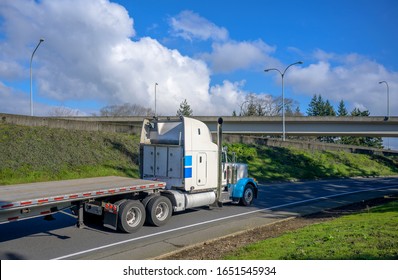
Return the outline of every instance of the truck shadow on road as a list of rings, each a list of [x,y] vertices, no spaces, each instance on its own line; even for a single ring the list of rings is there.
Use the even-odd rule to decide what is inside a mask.
[[[68,236],[55,234],[54,231],[63,228],[67,227],[74,226],[76,222],[72,217],[65,216],[59,213],[54,215],[56,219],[49,221],[46,220],[42,217],[20,221],[18,221],[0,225],[0,229],[1,233],[0,238],[0,242],[14,240],[28,236],[36,237],[45,236],[52,236],[56,238],[64,240],[71,238]]]

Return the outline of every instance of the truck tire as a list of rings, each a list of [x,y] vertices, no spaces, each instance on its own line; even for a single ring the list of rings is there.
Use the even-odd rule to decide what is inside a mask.
[[[120,205],[118,216],[118,222],[117,226],[120,231],[128,233],[132,233],[136,231],[142,227],[145,221],[146,216],[145,209],[141,202],[133,200],[127,200]]]
[[[162,226],[167,223],[170,218],[171,218],[172,212],[172,206],[171,202],[167,197],[163,196],[157,196],[149,201],[146,208],[147,212],[147,221],[150,225],[157,226]]]
[[[254,199],[254,189],[252,185],[253,184],[247,183],[244,189],[242,198],[240,198],[240,204],[244,206],[248,206],[251,205]]]

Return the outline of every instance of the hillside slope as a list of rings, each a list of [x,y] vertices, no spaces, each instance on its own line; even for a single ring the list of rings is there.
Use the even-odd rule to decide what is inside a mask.
[[[261,145],[249,145],[236,143],[227,145],[230,154],[234,152],[236,154],[238,162],[246,162],[249,166],[249,174],[261,182],[273,181],[296,180],[306,179],[309,180],[328,178],[382,176],[398,175],[398,160],[377,155],[354,154],[341,151],[329,151],[301,150],[293,148],[287,148],[269,147]]]
[[[52,129],[44,127],[28,127],[4,124],[0,124],[0,184],[9,184],[78,178],[113,175],[118,175],[134,177],[138,177],[138,165],[139,141],[138,136],[133,135],[99,132],[75,131],[60,129]]]

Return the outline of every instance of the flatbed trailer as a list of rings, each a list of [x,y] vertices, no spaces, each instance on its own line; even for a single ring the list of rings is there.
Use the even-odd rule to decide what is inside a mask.
[[[70,208],[78,215],[78,220],[77,224],[79,227],[83,226],[83,206],[86,212],[96,212],[95,214],[102,215],[100,208],[107,209],[106,213],[116,214],[122,203],[133,197],[144,199],[155,194],[167,185],[163,182],[129,178],[113,176],[92,178],[23,184],[0,186],[0,223],[10,222],[38,216],[46,216],[65,209]],[[118,225],[104,223],[105,226],[116,229]],[[116,201],[122,201],[115,205]],[[122,231],[127,230],[119,227]]]

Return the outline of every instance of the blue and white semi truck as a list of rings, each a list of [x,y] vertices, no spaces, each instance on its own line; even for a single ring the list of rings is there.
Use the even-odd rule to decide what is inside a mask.
[[[10,222],[40,216],[49,216],[54,213],[70,208],[77,217],[77,227],[83,227],[85,219],[96,217],[101,219],[105,227],[129,233],[137,231],[145,222],[157,226],[162,226],[170,219],[173,213],[200,206],[220,206],[228,202],[250,205],[257,196],[257,184],[253,179],[248,177],[247,165],[228,161],[226,151],[222,149],[222,119],[219,118],[217,144],[213,143],[211,132],[205,124],[192,118],[180,117],[173,119],[167,118],[163,119],[157,118],[143,120],[140,144],[140,179],[110,176],[95,178],[0,186],[0,223]]]

